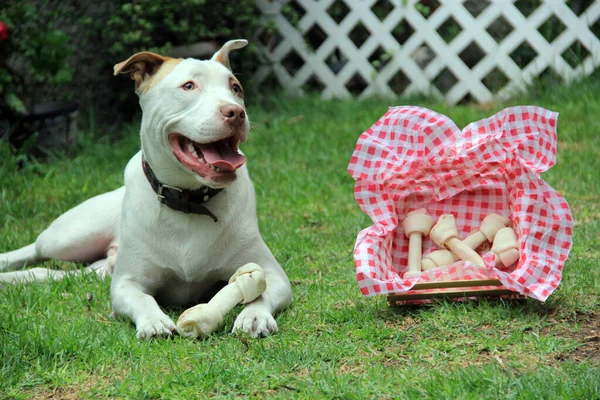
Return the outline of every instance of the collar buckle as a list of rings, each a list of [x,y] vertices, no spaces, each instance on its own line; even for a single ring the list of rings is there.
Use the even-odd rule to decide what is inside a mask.
[[[175,190],[179,192],[181,194],[183,190],[179,188],[162,183],[159,183],[158,186],[157,191],[157,195],[158,201],[162,204],[164,204],[164,200],[165,198],[163,194],[165,188]]]

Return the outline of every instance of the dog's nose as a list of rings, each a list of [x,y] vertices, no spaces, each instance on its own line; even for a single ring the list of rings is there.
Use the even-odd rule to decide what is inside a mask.
[[[241,106],[237,105],[225,105],[220,108],[221,114],[225,122],[233,125],[237,125],[242,124],[246,116],[245,111]]]

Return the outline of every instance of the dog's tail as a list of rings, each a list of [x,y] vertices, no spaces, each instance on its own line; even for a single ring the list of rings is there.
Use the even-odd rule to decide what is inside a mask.
[[[58,281],[70,276],[76,276],[89,273],[95,273],[103,278],[111,275],[115,264],[116,255],[108,254],[107,258],[99,260],[82,269],[74,270],[57,270],[45,268],[34,268],[18,271],[4,272],[0,274],[0,288],[6,284],[24,284],[36,282],[41,283],[49,280]]]
[[[35,244],[34,243],[19,249],[1,254],[0,255],[0,271],[19,269],[28,266],[34,265],[45,260],[39,256],[36,250]]]

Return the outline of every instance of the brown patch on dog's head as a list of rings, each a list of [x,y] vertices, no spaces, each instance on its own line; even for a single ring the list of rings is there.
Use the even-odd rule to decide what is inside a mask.
[[[136,91],[139,94],[145,92],[162,80],[181,60],[163,56],[150,52],[141,52],[135,54],[125,61],[119,63],[114,66],[114,75],[121,73],[130,73],[131,78],[135,81]]]

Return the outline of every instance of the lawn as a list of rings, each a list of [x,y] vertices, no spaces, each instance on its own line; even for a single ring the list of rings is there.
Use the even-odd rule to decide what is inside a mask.
[[[294,303],[277,317],[280,333],[266,339],[253,339],[229,334],[238,308],[226,319],[224,329],[206,340],[164,339],[139,343],[131,323],[111,317],[109,281],[90,275],[50,283],[7,287],[0,291],[0,398],[83,398],[180,399],[216,397],[286,398],[577,399],[600,399],[600,302],[599,298],[600,226],[600,77],[594,77],[568,87],[552,86],[534,90],[529,96],[479,106],[469,105],[453,107],[425,99],[399,100],[323,101],[313,97],[291,99],[280,96],[250,100],[249,113],[254,127],[249,142],[243,146],[256,189],[261,232],[293,283]],[[575,218],[574,245],[560,286],[545,304],[531,299],[521,302],[484,300],[463,302],[440,301],[430,306],[394,309],[387,307],[384,297],[364,298],[355,281],[352,253],[356,234],[370,223],[353,200],[353,181],[345,170],[358,136],[381,116],[389,105],[412,104],[428,107],[451,117],[460,127],[495,113],[507,105],[536,104],[560,112],[558,163],[542,177],[567,198]],[[120,186],[126,160],[139,149],[138,126],[128,126],[115,137],[96,134],[100,122],[80,134],[81,146],[76,155],[54,157],[46,162],[26,162],[21,169],[5,145],[0,145],[0,252],[29,244],[58,215],[87,198]],[[74,268],[71,263],[47,262],[51,268]],[[168,310],[175,320],[181,310]]]

